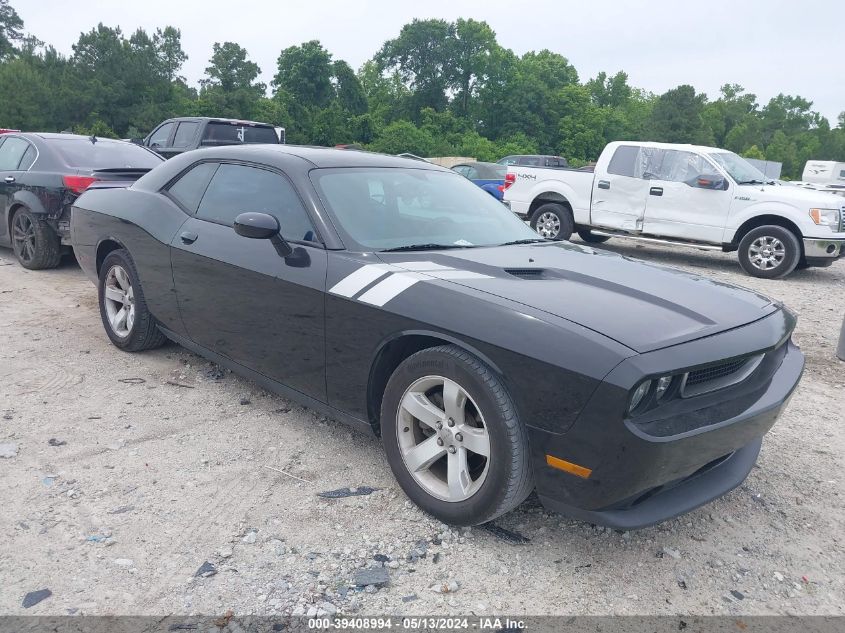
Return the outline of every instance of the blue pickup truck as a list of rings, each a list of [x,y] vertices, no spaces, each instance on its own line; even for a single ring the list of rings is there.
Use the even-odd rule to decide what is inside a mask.
[[[478,162],[469,162],[453,165],[452,169],[470,180],[498,200],[502,201],[504,188],[503,186],[505,177],[507,171],[507,166],[492,163]]]

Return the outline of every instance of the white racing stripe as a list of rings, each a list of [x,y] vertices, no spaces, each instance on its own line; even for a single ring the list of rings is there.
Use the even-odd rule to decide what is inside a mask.
[[[360,301],[378,306],[382,306],[392,299],[418,282],[422,278],[414,274],[396,273],[390,276],[373,287],[358,298]]]
[[[490,279],[490,276],[457,269],[427,261],[400,262],[394,265],[382,264],[364,265],[334,285],[328,292],[349,298],[353,297],[375,281],[381,280],[357,298],[363,302],[380,307],[420,281],[438,279],[442,280],[481,279]]]
[[[343,279],[331,288],[329,292],[347,297],[352,297],[368,285],[383,276],[391,272],[392,268],[386,264],[373,264],[363,266],[352,273]]]

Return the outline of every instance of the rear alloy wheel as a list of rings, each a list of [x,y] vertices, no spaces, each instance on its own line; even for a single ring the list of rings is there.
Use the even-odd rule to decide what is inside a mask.
[[[12,244],[14,252],[20,264],[25,268],[35,270],[54,268],[61,262],[61,246],[59,238],[48,224],[25,208],[21,208],[15,213],[11,223],[12,233]]]
[[[454,346],[443,346],[420,351],[403,361],[390,378],[383,399],[381,413],[381,434],[388,460],[400,486],[417,505],[440,520],[453,525],[472,525],[486,522],[512,509],[524,500],[533,488],[526,433],[503,386],[495,375],[475,357]]]
[[[531,228],[535,230],[540,236],[548,239],[561,240],[568,240],[571,236],[574,230],[574,222],[571,213],[568,208],[561,204],[555,203],[547,203],[538,207],[533,214],[530,222]]]
[[[147,307],[134,263],[126,250],[120,249],[108,254],[101,266],[98,288],[101,317],[107,334],[114,345],[126,351],[140,351],[161,346],[166,339],[157,326]]]
[[[738,258],[741,266],[749,274],[755,277],[773,279],[784,277],[793,271],[799,264],[801,257],[801,248],[797,237],[789,230],[779,226],[773,225],[754,228],[746,234],[740,242],[738,250]]]

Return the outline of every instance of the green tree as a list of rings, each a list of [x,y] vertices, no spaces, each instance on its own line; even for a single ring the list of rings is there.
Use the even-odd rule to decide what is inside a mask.
[[[261,98],[265,96],[266,85],[256,80],[261,72],[257,64],[248,60],[248,52],[236,43],[226,42],[213,44],[213,53],[206,71],[206,77],[200,81],[201,88],[198,103],[198,112],[203,115],[237,118],[254,118]]]
[[[13,7],[9,4],[9,0],[0,0],[0,61],[12,57],[16,52],[14,42],[23,40],[23,22]]]
[[[672,143],[700,143],[705,144],[712,141],[705,127],[702,116],[707,97],[704,93],[697,94],[691,85],[682,85],[668,91],[659,97],[654,105],[650,119],[649,128],[653,140]]]
[[[488,80],[495,59],[494,54],[498,47],[495,34],[486,22],[460,18],[454,24],[454,32],[450,44],[448,69],[450,80],[450,86],[455,95],[453,101],[457,114],[462,117],[468,116],[470,101],[477,96],[478,92]]]
[[[396,71],[411,91],[412,116],[417,115],[424,108],[428,107],[437,110],[443,110],[448,102],[446,91],[450,85],[452,45],[455,32],[454,24],[438,19],[419,20],[415,18],[411,23],[403,26],[398,37],[387,41],[376,55],[375,59],[383,71]]]
[[[319,41],[313,40],[300,45],[288,47],[282,51],[277,60],[277,71],[272,84],[278,90],[284,91],[304,107],[325,107],[335,94],[332,82],[332,55],[323,48]]]

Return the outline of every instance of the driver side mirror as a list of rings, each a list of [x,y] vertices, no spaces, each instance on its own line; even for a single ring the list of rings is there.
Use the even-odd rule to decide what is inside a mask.
[[[715,174],[700,174],[686,181],[686,184],[692,187],[713,190],[727,190],[727,183],[722,175]]]
[[[278,220],[273,216],[268,214],[255,212],[249,212],[238,215],[235,219],[233,227],[236,234],[249,239],[269,239],[279,255],[284,258],[290,256],[293,251],[292,247],[280,236],[280,226]]]

